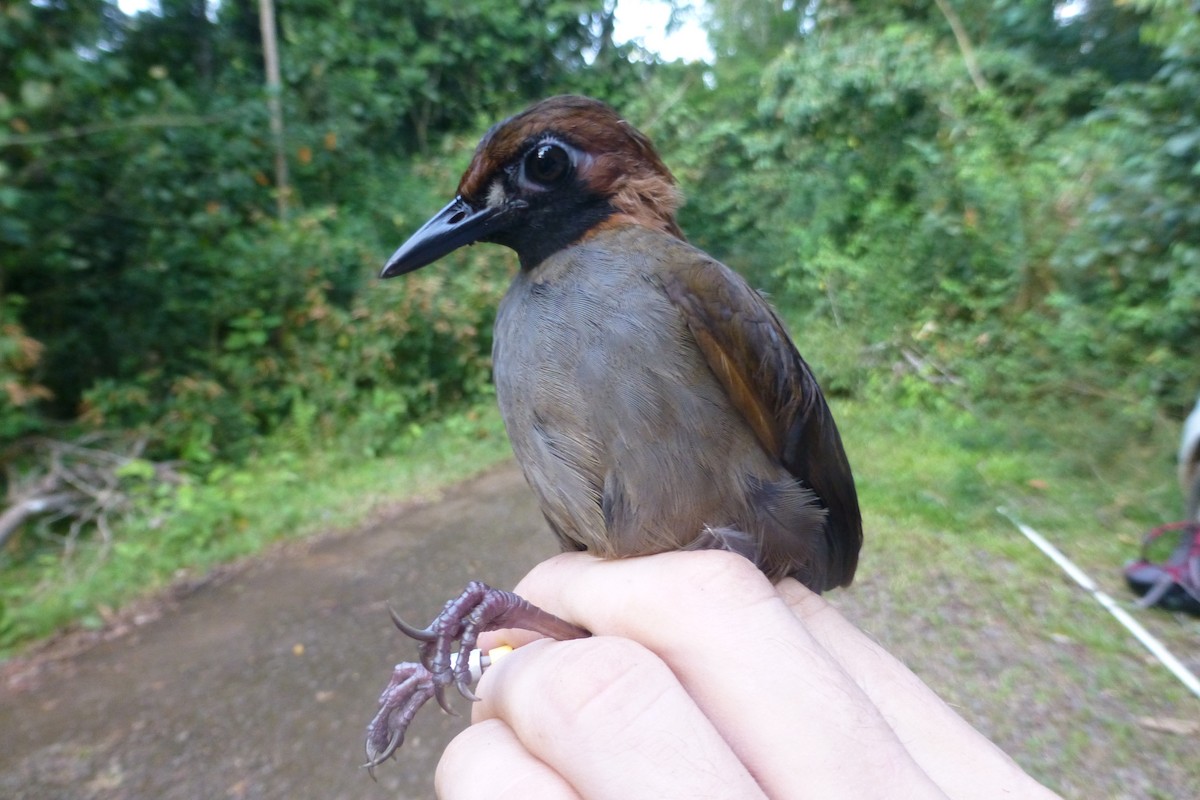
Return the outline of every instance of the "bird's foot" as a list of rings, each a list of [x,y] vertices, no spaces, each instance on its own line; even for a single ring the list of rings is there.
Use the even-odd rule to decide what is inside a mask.
[[[435,698],[444,711],[453,714],[445,695],[446,687],[453,684],[463,696],[473,701],[479,700],[471,690],[470,654],[482,632],[504,628],[523,628],[560,640],[590,636],[587,630],[543,611],[517,595],[473,580],[458,597],[448,602],[427,628],[415,628],[391,612],[393,622],[406,636],[421,642],[420,663],[403,663],[396,666],[391,680],[380,697],[380,709],[368,726],[366,745],[368,771],[393,755],[403,742],[405,732],[420,708],[431,698]],[[457,650],[457,660],[450,657]]]
[[[375,767],[394,754],[403,742],[406,731],[419,709],[432,697],[437,696],[445,709],[443,689],[447,680],[439,682],[427,668],[418,663],[403,663],[396,665],[391,680],[380,697],[380,709],[367,728],[366,750],[367,758],[366,768],[373,779]]]

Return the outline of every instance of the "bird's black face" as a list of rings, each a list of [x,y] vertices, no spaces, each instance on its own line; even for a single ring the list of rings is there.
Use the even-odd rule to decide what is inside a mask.
[[[573,243],[615,211],[607,199],[590,188],[583,178],[593,160],[589,154],[557,134],[548,132],[529,139],[508,162],[494,166],[489,177],[482,181],[482,196],[469,198],[460,194],[409,238],[388,260],[381,277],[392,277],[414,271],[465,245],[478,241],[495,242],[517,251],[523,268],[531,269],[553,253]],[[487,158],[488,150],[481,146],[475,161]]]

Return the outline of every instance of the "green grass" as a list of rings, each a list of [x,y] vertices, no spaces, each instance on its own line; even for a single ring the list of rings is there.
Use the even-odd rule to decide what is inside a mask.
[[[856,403],[834,404],[859,481],[867,537],[856,585],[831,597],[833,602],[909,665],[942,696],[1033,774],[1068,797],[1153,797],[1162,792],[1186,795],[1200,778],[1193,738],[1148,730],[1143,717],[1197,720],[1200,704],[1104,610],[994,509],[1000,504],[1052,541],[1118,602],[1132,606],[1119,570],[1136,553],[1144,530],[1180,515],[1182,505],[1172,463],[1178,429],[1168,422],[1126,427],[1090,408],[1030,408],[981,419],[962,412],[933,415]],[[1187,616],[1134,610],[1135,617],[1195,671],[1200,667],[1194,655],[1200,622]]]
[[[1006,614],[1035,619],[1095,644],[1124,648],[1124,634],[1107,624],[1080,628],[1075,616],[1079,603],[1092,603],[996,509],[999,505],[1049,538],[1112,595],[1126,596],[1119,570],[1125,561],[1136,555],[1143,531],[1182,513],[1172,462],[1174,432],[1165,424],[1140,434],[1097,426],[1091,413],[1032,411],[1023,420],[1012,417],[977,419],[964,414],[952,419],[896,409],[881,418],[879,407],[844,403],[836,407],[854,464],[867,523],[867,564],[887,560],[886,579],[899,598],[946,573],[969,582],[976,591],[990,593],[994,604]],[[1032,582],[1038,591],[1025,591]]]

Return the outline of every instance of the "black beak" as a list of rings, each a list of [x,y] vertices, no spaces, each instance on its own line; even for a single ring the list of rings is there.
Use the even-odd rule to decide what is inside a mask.
[[[519,201],[512,202],[496,207],[487,206],[477,210],[460,196],[448,204],[409,238],[388,260],[381,273],[381,278],[390,278],[411,272],[429,264],[457,249],[480,240],[506,225],[510,214],[525,204]]]

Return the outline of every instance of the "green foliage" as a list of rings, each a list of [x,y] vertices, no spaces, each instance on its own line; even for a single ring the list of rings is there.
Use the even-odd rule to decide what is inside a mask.
[[[38,59],[35,50],[13,50],[15,90],[0,105],[0,173],[6,198],[0,260],[5,292],[17,292],[29,300],[21,319],[30,333],[45,344],[44,381],[54,394],[53,415],[73,417],[81,394],[99,379],[126,379],[155,363],[183,373],[195,362],[199,344],[210,331],[211,317],[203,312],[211,296],[222,290],[220,242],[236,227],[256,220],[271,196],[254,178],[267,154],[253,135],[262,128],[263,113],[238,97],[188,95],[161,64],[144,70],[107,52],[104,43],[116,33],[100,31],[94,39],[73,40]],[[53,27],[56,17],[69,15],[68,7],[21,5],[5,21],[22,20],[21,10]]]
[[[344,3],[333,7],[318,1],[281,7],[280,25],[283,36],[285,81],[294,91],[290,103],[299,122],[333,127],[358,157],[417,149],[424,152],[438,133],[468,127],[513,112],[512,98],[531,99],[558,92],[564,84],[586,82],[589,56],[612,70],[606,86],[598,80],[595,87],[602,90],[629,81],[628,48],[617,48],[605,35],[605,25],[611,25],[611,5],[577,0],[465,3],[452,0],[432,0],[405,5],[404,14],[388,3]]]
[[[1190,406],[1197,386],[1196,347],[1200,339],[1200,117],[1194,99],[1200,91],[1200,23],[1188,3],[1172,2],[1153,5],[1151,39],[1162,46],[1163,66],[1150,82],[1114,87],[1103,106],[1088,121],[1094,142],[1092,170],[1101,165],[1085,221],[1056,255],[1065,288],[1063,303],[1076,318],[1110,333],[1104,341],[1094,343],[1092,357],[1131,376],[1140,390],[1161,398],[1178,413]]]
[[[100,381],[85,394],[84,422],[96,428],[133,428],[141,419],[158,443],[158,455],[178,454],[194,464],[247,455],[257,436],[287,425],[307,436],[323,436],[345,427],[370,428],[377,436],[377,451],[387,453],[389,440],[409,420],[474,400],[489,393],[491,328],[495,308],[510,273],[503,267],[504,253],[474,250],[450,260],[443,268],[381,286],[367,277],[379,267],[381,248],[361,245],[374,239],[355,222],[341,224],[331,211],[301,217],[286,225],[263,221],[258,228],[231,233],[220,249],[229,286],[205,310],[217,352],[182,376],[154,365],[129,382]]]
[[[274,200],[256,16],[250,4],[222,4],[217,20],[207,18],[204,3],[164,2],[161,12],[125,17],[111,4],[10,4],[0,18],[0,59],[14,67],[0,81],[0,286],[26,300],[4,338],[9,349],[45,346],[23,398],[43,384],[5,428],[28,430],[42,414],[61,420],[141,430],[155,442],[154,454],[199,464],[249,454],[257,437],[285,423],[294,408],[306,409],[311,424],[328,427],[358,416],[359,406],[379,409],[380,427],[428,413],[435,403],[471,399],[486,390],[491,313],[502,275],[486,268],[497,256],[458,260],[444,293],[433,277],[408,281],[412,297],[391,310],[396,290],[378,290],[368,278],[391,249],[451,192],[471,145],[455,139],[452,159],[432,153],[433,139],[458,126],[478,130],[482,120],[574,80],[597,93],[633,86],[637,68],[611,40],[611,9],[598,2],[531,0],[521,3],[421,3],[404,10],[377,3],[287,5],[280,18],[288,156],[292,163],[294,219],[273,221]],[[588,59],[609,66],[607,75],[581,77]]]
[[[19,313],[25,301],[19,295],[0,296],[0,441],[14,439],[41,426],[33,409],[37,401],[50,399],[50,391],[34,381],[32,375],[37,367],[44,349],[42,344],[27,335],[19,320]]]
[[[1134,43],[1139,24],[1157,21],[1169,4],[1146,13],[1095,2],[1069,24],[1053,21],[1051,3],[962,3],[963,42],[932,2],[873,6],[765,4],[744,20],[735,12],[745,4],[717,4],[720,43],[737,58],[715,64],[709,84],[692,84],[687,103],[671,108],[662,122],[668,162],[676,166],[690,198],[682,223],[693,238],[774,292],[776,302],[802,316],[802,327],[845,326],[859,338],[859,365],[837,362],[831,381],[842,390],[898,393],[905,403],[971,405],[1118,392],[1130,403],[1183,410],[1200,382],[1193,354],[1198,335],[1196,148],[1191,60],[1197,38],[1194,25],[1161,26],[1175,38],[1162,49]],[[1122,52],[1126,62],[1103,65],[1072,50]],[[979,65],[979,81],[970,77],[969,58]]]

